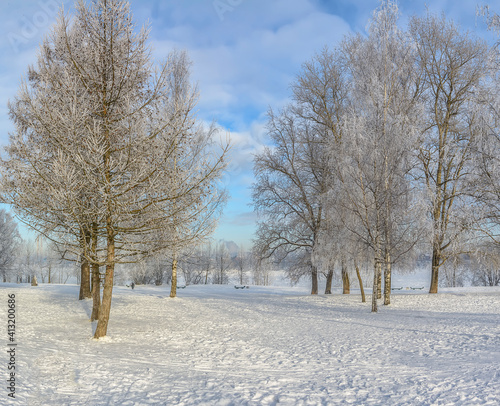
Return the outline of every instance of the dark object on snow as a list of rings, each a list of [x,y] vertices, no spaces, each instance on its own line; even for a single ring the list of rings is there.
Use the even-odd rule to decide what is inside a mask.
[[[133,281],[130,286],[131,286],[132,290],[133,288],[134,290],[135,284]]]
[[[238,285],[233,286],[236,288],[234,289],[249,289],[249,286],[245,285],[240,285],[242,286]]]

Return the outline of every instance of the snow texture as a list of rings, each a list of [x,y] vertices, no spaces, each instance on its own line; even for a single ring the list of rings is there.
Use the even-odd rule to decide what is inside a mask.
[[[74,285],[41,285],[37,287],[2,284],[0,290],[5,309],[4,320],[7,313],[7,294],[15,292],[17,309],[17,397],[15,401],[8,400],[6,386],[0,396],[0,404],[47,405],[420,405],[497,405],[500,399],[500,288],[454,288],[433,296],[419,291],[403,291],[393,294],[391,306],[381,306],[378,314],[370,314],[370,299],[364,305],[357,294],[343,296],[338,294],[310,296],[303,287],[252,287],[242,290],[229,286],[189,286],[178,293],[178,298],[170,300],[168,287],[115,287],[108,336],[100,340],[92,340],[93,324],[89,322],[92,301],[77,301],[78,287]],[[7,354],[2,350],[3,382],[7,379]],[[6,333],[2,341],[7,344]]]

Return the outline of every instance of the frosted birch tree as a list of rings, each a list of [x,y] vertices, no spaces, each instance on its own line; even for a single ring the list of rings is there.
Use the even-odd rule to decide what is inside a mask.
[[[147,44],[148,32],[146,27],[136,31],[128,3],[116,0],[97,0],[90,4],[81,1],[76,4],[76,15],[72,21],[61,13],[51,34],[41,46],[36,66],[30,67],[16,98],[10,105],[10,114],[16,126],[1,166],[5,200],[13,206],[19,216],[33,228],[75,255],[82,255],[88,262],[105,267],[104,286],[94,338],[106,336],[111,304],[115,264],[135,262],[168,248],[171,243],[180,244],[177,234],[169,232],[176,228],[182,216],[173,216],[173,207],[185,207],[197,224],[208,224],[216,213],[213,203],[222,194],[219,181],[226,164],[227,145],[214,143],[215,129],[201,126],[194,113],[198,93],[196,87],[190,84],[188,62],[184,53],[172,52],[161,65],[156,67]],[[194,163],[173,177],[174,162]]]
[[[390,304],[391,278],[391,267],[396,255],[409,249],[412,245],[401,246],[401,242],[406,241],[403,237],[411,234],[412,228],[408,208],[410,185],[407,177],[410,155],[415,142],[416,122],[419,110],[415,94],[412,46],[397,26],[398,10],[396,3],[384,0],[370,22],[368,39],[358,36],[347,38],[343,45],[345,62],[353,83],[350,105],[344,123],[340,170],[342,196],[340,205],[352,215],[344,225],[372,250],[374,257],[374,276],[372,302],[372,311],[377,312],[377,298],[380,294],[381,274],[384,266],[385,284],[384,304]],[[332,153],[339,153],[335,147]]]

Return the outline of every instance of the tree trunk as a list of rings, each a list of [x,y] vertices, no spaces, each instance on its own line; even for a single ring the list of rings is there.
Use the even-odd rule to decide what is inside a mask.
[[[99,310],[101,302],[100,280],[99,265],[97,262],[97,247],[98,243],[97,238],[97,224],[93,222],[92,229],[92,234],[91,247],[93,260],[92,267],[92,290],[93,304],[91,317],[91,321],[98,320],[99,316]]]
[[[90,284],[90,268],[89,263],[82,255],[81,264],[81,280],[80,287],[79,300],[81,300],[86,299],[91,297]]]
[[[86,231],[82,232],[81,241],[82,254],[81,257],[81,274],[80,287],[79,300],[87,299],[92,297],[90,287],[90,265],[88,261],[84,256],[83,251],[84,253],[89,245],[90,239],[90,234]]]
[[[329,269],[327,276],[326,283],[325,294],[331,294],[332,292],[332,287],[333,273],[333,269]]]
[[[98,320],[99,316],[99,310],[101,302],[100,295],[101,297],[100,285],[99,264],[92,264],[92,289],[93,305],[92,310],[91,321]]]
[[[99,315],[97,327],[94,336],[97,339],[106,336],[110,313],[112,297],[115,259],[115,247],[114,234],[112,229],[111,220],[108,214],[107,225],[107,233],[108,237],[107,246],[107,259],[102,301],[99,311]]]
[[[377,278],[377,299],[381,299],[382,295],[382,273],[381,271],[382,263],[380,260],[378,264],[379,270]]]
[[[311,294],[314,295],[318,294],[318,272],[316,267],[314,266],[312,266],[311,271],[311,277],[312,285]]]
[[[366,302],[366,299],[363,284],[359,268],[357,264],[357,262],[355,262],[355,267],[358,280],[361,292],[362,300],[363,303]]]
[[[377,258],[376,260],[375,258],[374,269],[373,292],[372,297],[372,312],[377,312],[378,310],[377,302],[379,291],[379,285],[378,283],[380,278],[381,272],[381,263],[379,259]]]
[[[177,283],[177,260],[175,255],[173,256],[172,265],[172,270],[171,289],[170,295],[171,299],[176,297]]]
[[[343,261],[342,264],[342,272],[343,290],[343,294],[350,294],[350,282],[347,267],[344,263]]]
[[[439,272],[440,256],[439,250],[437,248],[433,248],[432,262],[432,266],[431,281],[429,293],[433,294],[434,293],[438,293]]]
[[[390,305],[391,289],[391,270],[392,272],[391,265],[391,258],[389,253],[386,254],[386,255],[384,271],[384,305]]]

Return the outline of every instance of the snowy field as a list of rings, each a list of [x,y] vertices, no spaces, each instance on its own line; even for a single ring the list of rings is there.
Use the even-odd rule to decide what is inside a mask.
[[[17,364],[16,401],[8,400],[6,386],[8,360],[5,349],[1,358],[4,387],[0,394],[0,404],[37,405],[388,405],[498,405],[500,401],[500,288],[455,288],[433,296],[422,292],[402,291],[393,295],[393,303],[388,307],[380,306],[379,314],[371,314],[369,303],[361,304],[359,294],[310,297],[305,287],[252,287],[242,290],[229,286],[191,286],[179,290],[177,299],[168,298],[168,287],[115,287],[108,338],[97,341],[92,339],[92,325],[89,321],[91,301],[77,302],[78,287],[74,285],[43,285],[37,286],[0,284],[5,326],[7,318],[7,294],[15,293],[17,308]],[[7,348],[6,328],[0,341]]]

